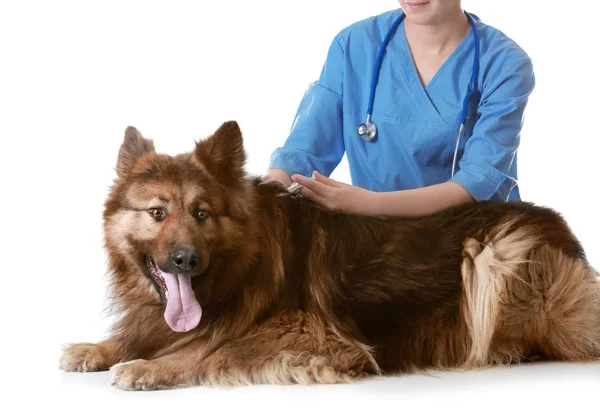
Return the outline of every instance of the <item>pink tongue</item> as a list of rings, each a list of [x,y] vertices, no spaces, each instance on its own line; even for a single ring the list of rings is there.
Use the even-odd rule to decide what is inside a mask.
[[[197,301],[193,290],[191,286],[191,277],[187,275],[163,273],[166,283],[168,294],[166,309],[164,316],[167,323],[175,332],[186,332],[194,328],[199,324],[202,313],[201,306]]]

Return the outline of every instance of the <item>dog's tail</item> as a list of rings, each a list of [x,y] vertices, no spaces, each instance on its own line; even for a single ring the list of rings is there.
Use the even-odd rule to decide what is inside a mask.
[[[464,367],[472,368],[494,363],[507,363],[521,361],[535,354],[545,358],[575,361],[595,360],[600,358],[600,280],[597,273],[584,261],[568,255],[556,248],[540,244],[538,239],[525,227],[508,235],[481,243],[473,239],[466,242],[462,271],[464,291],[462,313],[470,335],[470,344]]]

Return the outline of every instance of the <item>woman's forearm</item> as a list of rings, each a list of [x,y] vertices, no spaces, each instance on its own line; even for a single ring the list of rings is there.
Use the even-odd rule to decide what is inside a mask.
[[[379,215],[409,217],[416,217],[428,215],[451,207],[473,202],[476,202],[471,195],[461,186],[453,182],[452,181],[416,189],[388,192],[373,193],[374,201],[372,204],[372,215]]]

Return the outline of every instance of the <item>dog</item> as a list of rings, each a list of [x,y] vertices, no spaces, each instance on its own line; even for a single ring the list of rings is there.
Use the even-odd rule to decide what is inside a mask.
[[[127,127],[117,160],[116,177],[104,206],[105,243],[109,258],[111,298],[119,316],[107,339],[98,344],[82,343],[65,346],[59,365],[62,370],[82,372],[112,370],[112,385],[125,390],[154,390],[199,385],[232,386],[262,383],[278,384],[345,383],[364,378],[438,369],[477,369],[496,364],[510,364],[540,359],[584,362],[600,359],[600,284],[597,273],[588,263],[581,245],[558,212],[523,202],[482,202],[456,207],[421,218],[351,216],[327,211],[298,194],[288,193],[283,187],[246,174],[242,133],[236,122],[225,122],[213,135],[197,142],[193,152],[172,156],[155,153],[153,142],[143,137],[134,127]]]

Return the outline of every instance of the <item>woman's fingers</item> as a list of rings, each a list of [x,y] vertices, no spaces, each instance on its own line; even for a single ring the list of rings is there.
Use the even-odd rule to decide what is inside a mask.
[[[304,176],[300,175],[293,175],[292,180],[300,184],[305,188],[309,189],[318,195],[322,196],[326,196],[331,187],[322,182],[320,182],[315,179],[308,178]]]
[[[340,182],[325,176],[314,170],[313,175],[314,175],[316,180],[325,184],[333,187],[340,188],[344,186],[346,186],[346,184]]]
[[[344,191],[349,185],[345,184],[324,176],[316,171],[314,173],[314,179],[306,177],[302,175],[293,175],[291,179],[301,185],[302,185],[301,194],[312,201],[329,210],[333,211],[337,211],[342,207],[340,197],[340,191]]]
[[[308,199],[321,206],[326,208],[328,207],[326,198],[318,194],[310,189],[306,187],[303,187],[300,192],[302,196]]]

